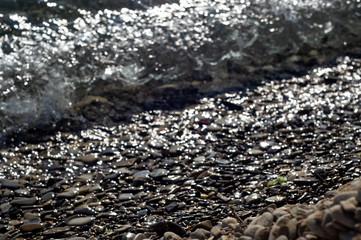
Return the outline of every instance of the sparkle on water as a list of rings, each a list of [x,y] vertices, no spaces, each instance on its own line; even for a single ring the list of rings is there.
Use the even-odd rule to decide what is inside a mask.
[[[302,60],[302,54],[313,56],[324,48],[340,51],[343,47],[358,44],[360,31],[360,1],[334,1],[272,0],[268,1],[254,0],[249,1],[241,0],[182,0],[178,2],[134,9],[123,8],[115,10],[103,9],[77,9],[78,17],[73,18],[58,16],[42,16],[36,21],[21,13],[5,13],[0,15],[0,121],[1,130],[23,123],[32,124],[39,120],[44,122],[61,118],[72,106],[74,102],[102,86],[114,83],[117,88],[132,85],[140,85],[151,80],[175,80],[192,76],[196,73],[201,73],[198,78],[208,74],[214,78],[225,80],[230,73],[229,68],[240,66],[246,69],[262,68],[269,69],[281,63],[296,63]],[[48,10],[64,7],[61,2],[46,1]]]

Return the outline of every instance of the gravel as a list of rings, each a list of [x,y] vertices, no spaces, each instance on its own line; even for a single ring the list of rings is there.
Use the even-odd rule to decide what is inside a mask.
[[[333,65],[319,67],[309,71],[306,75],[277,81],[268,80],[259,85],[244,91],[230,92],[203,98],[200,102],[181,109],[171,110],[148,110],[131,116],[130,120],[113,126],[97,125],[78,131],[61,131],[48,135],[41,134],[37,141],[25,141],[7,145],[0,149],[1,170],[0,209],[0,239],[137,239],[298,239],[332,239],[335,235],[340,239],[359,237],[361,218],[361,191],[360,178],[361,135],[361,60],[345,57],[337,59]],[[89,103],[91,107],[102,107],[101,103]]]

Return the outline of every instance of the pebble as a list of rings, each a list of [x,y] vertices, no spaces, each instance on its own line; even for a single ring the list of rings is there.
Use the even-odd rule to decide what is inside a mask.
[[[361,146],[359,136],[361,128],[360,115],[360,90],[358,77],[361,64],[348,62],[335,69],[331,64],[322,72],[316,68],[309,72],[307,78],[295,76],[286,80],[272,81],[241,93],[222,94],[200,99],[201,103],[188,108],[137,112],[129,116],[128,122],[124,123],[116,120],[113,127],[107,127],[126,106],[125,101],[116,102],[111,106],[113,113],[102,112],[106,119],[98,126],[85,126],[77,132],[61,132],[46,137],[40,134],[37,143],[29,144],[25,141],[16,146],[2,148],[0,156],[3,160],[0,196],[0,239],[4,234],[10,239],[68,239],[72,236],[81,239],[135,239],[170,238],[175,239],[195,237],[227,240],[240,239],[331,239],[335,236],[345,238],[355,237],[361,226],[361,195],[359,183],[349,185],[347,190],[335,189],[343,183],[361,176],[359,171]],[[338,86],[324,86],[321,73],[325,75],[353,67],[348,78],[340,79]],[[92,106],[100,111],[108,107],[95,102],[84,108],[84,118]],[[175,101],[174,96],[187,96],[187,91],[180,93],[171,88],[169,102]],[[271,186],[267,186],[268,179],[278,179],[278,176],[287,176],[287,182],[276,182]],[[41,229],[27,232],[26,228],[31,229],[40,223]],[[119,91],[117,95],[126,98],[127,91]],[[334,190],[335,198],[324,193],[329,190]],[[154,96],[147,100],[156,103],[158,98]],[[336,116],[339,122],[334,123],[330,116]],[[139,98],[148,98],[139,90]],[[228,111],[231,104],[239,106]]]
[[[182,240],[182,238],[178,235],[172,232],[165,232],[164,235],[164,240]]]
[[[17,189],[21,188],[21,185],[17,183],[6,179],[2,179],[1,182],[1,187],[4,188],[13,189]]]
[[[68,225],[76,226],[80,226],[85,225],[90,223],[95,219],[92,217],[70,217],[70,218],[65,220],[65,223]]]
[[[224,228],[228,227],[234,229],[235,229],[238,223],[237,219],[236,219],[232,217],[228,217],[222,220],[222,225],[220,225]]]
[[[30,232],[39,231],[43,229],[44,225],[40,223],[27,223],[29,224],[24,224],[20,226],[20,230],[24,232]]]
[[[11,205],[19,205],[21,206],[32,205],[36,203],[38,199],[37,198],[37,197],[28,198],[22,197],[19,197],[15,198],[11,201],[10,202]]]
[[[250,195],[245,198],[245,203],[248,205],[256,204],[260,202],[261,201],[261,197],[260,194],[256,193],[254,193]]]
[[[210,232],[206,230],[201,228],[198,228],[190,234],[190,238],[192,239],[196,239],[201,240],[207,239],[211,236],[211,232]]]
[[[79,156],[78,159],[83,162],[87,164],[93,164],[98,161],[98,156],[95,154],[86,154],[88,155]]]

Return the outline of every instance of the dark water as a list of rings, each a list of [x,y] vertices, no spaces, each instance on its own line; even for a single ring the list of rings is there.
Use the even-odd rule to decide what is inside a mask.
[[[2,0],[0,6],[0,128],[4,132],[24,124],[30,126],[35,123],[56,121],[66,114],[76,103],[104,86],[111,86],[119,88],[142,85],[150,81],[157,82],[176,82],[182,79],[191,79],[221,85],[232,79],[242,82],[242,76],[257,71],[269,70],[296,69],[303,65],[321,62],[341,54],[359,52],[361,45],[361,0],[355,0],[226,0],[200,0],[116,1],[112,0],[90,1],[51,0],[47,1],[23,0]]]

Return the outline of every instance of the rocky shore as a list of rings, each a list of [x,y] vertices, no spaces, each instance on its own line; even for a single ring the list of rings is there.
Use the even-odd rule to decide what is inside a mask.
[[[124,240],[163,239],[329,239],[360,239],[361,193],[360,177],[361,135],[361,59],[345,57],[336,60],[334,64],[313,69],[303,76],[282,80],[264,82],[257,87],[240,92],[230,92],[201,99],[200,102],[178,110],[149,110],[131,116],[130,120],[111,127],[102,125],[93,126],[80,131],[61,131],[39,138],[37,142],[21,142],[0,148],[1,177],[0,200],[0,239],[120,239]],[[108,100],[103,96],[101,103],[108,104]]]

